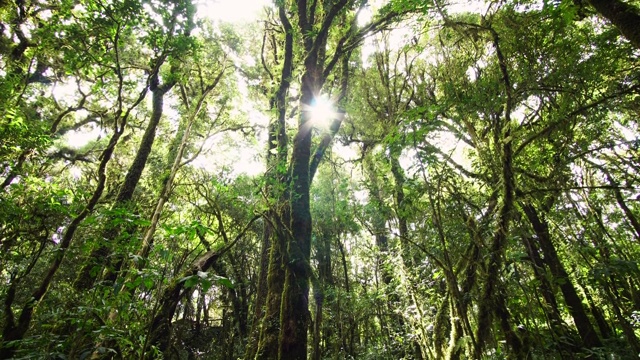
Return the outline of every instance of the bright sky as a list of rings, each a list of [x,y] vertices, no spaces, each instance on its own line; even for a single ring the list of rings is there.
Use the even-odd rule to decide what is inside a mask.
[[[198,17],[205,18],[233,23],[244,23],[256,20],[261,13],[264,6],[272,5],[272,0],[201,0],[197,2],[198,10]]]

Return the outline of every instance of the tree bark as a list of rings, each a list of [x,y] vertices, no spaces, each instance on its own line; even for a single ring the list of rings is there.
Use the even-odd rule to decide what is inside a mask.
[[[640,25],[640,12],[637,7],[621,0],[588,0],[591,5],[595,8],[597,12],[610,21],[636,48],[640,49]]]
[[[588,348],[594,348],[603,346],[589,319],[579,296],[558,256],[550,237],[547,221],[541,218],[533,206],[529,204],[523,204],[522,208],[530,222],[536,234],[538,242],[544,255],[544,259],[562,292],[567,306],[582,340],[584,346]]]
[[[134,160],[130,166],[123,184],[120,189],[111,210],[113,210],[126,207],[127,203],[133,198],[134,191],[138,184],[152,149],[155,138],[156,130],[162,117],[164,96],[175,84],[175,80],[158,86],[158,73],[152,75],[150,89],[152,93],[152,114],[141,141]],[[106,227],[103,232],[101,245],[92,251],[85,263],[80,270],[73,285],[76,290],[80,292],[90,289],[94,284],[103,267],[108,261],[109,254],[114,251],[113,246],[113,242],[121,233],[121,226],[113,227],[109,225],[113,218],[106,219]],[[120,262],[117,258],[111,263],[116,264]],[[164,61],[162,58],[157,67],[161,66]],[[93,271],[97,266],[101,270]]]

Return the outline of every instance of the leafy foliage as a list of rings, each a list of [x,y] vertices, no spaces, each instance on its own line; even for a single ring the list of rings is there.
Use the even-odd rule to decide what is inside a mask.
[[[240,25],[207,19],[193,0],[51,1],[0,1],[0,282],[2,336],[0,358],[114,358],[221,359],[238,358],[495,359],[634,358],[640,351],[640,259],[638,101],[638,50],[632,27],[623,22],[640,14],[634,1],[618,1],[604,12],[600,1],[501,1],[470,11],[442,1],[275,1],[251,24]],[[314,96],[327,96],[337,108],[326,128],[310,120]]]

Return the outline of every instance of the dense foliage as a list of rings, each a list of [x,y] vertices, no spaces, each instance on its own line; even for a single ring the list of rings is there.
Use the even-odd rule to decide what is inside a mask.
[[[206,17],[206,2],[143,0],[0,0],[0,322],[0,359],[308,359],[636,359],[640,353],[640,132],[640,6],[636,0],[472,1],[456,4],[445,1],[279,0],[267,5],[254,22],[230,23]]]

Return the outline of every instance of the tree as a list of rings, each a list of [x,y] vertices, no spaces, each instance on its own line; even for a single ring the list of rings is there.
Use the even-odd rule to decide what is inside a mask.
[[[290,9],[283,3],[277,3],[279,19],[285,35],[284,51],[279,84],[271,103],[278,116],[270,128],[269,151],[277,154],[273,160],[274,174],[267,174],[267,183],[272,182],[269,197],[275,208],[270,213],[274,239],[269,244],[269,262],[267,276],[266,309],[262,323],[256,357],[268,359],[285,356],[294,359],[306,358],[308,325],[310,320],[308,299],[309,295],[309,283],[312,273],[309,262],[310,257],[312,229],[309,192],[315,171],[334,135],[340,127],[343,118],[339,115],[333,121],[329,133],[320,141],[312,155],[313,125],[310,108],[321,94],[324,86],[338,64],[342,67],[338,100],[344,97],[349,71],[349,59],[354,48],[360,44],[364,35],[385,25],[398,14],[394,11],[390,11],[361,29],[357,26],[356,5],[347,1],[317,2],[308,3],[303,0],[295,2]],[[294,55],[303,59],[300,80],[299,116],[297,130],[293,138],[291,157],[287,160],[288,142],[286,131],[287,103],[287,93],[292,84]],[[338,38],[333,53],[329,53],[330,35]],[[297,13],[297,23],[292,23],[288,11]],[[294,42],[296,35],[301,43]]]
[[[177,60],[186,55],[190,47],[189,40],[189,35],[193,28],[194,9],[192,5],[186,2],[169,5],[167,8],[156,9],[159,13],[166,14],[163,23],[167,25],[168,30],[166,34],[162,33],[162,27],[157,25],[161,30],[158,34],[153,34],[156,50],[154,56],[157,60],[150,63],[149,71],[151,75],[149,83],[149,90],[152,94],[152,114],[131,164],[116,197],[111,210],[117,214],[119,210],[127,211],[133,198],[134,193],[153,147],[156,131],[163,114],[163,103],[165,95],[175,86],[178,80]],[[113,242],[121,235],[122,229],[107,226],[102,236],[104,242],[91,252],[86,263],[80,270],[74,286],[79,291],[85,291],[91,288],[105,261],[113,250]],[[166,62],[173,64],[167,75],[167,80],[160,84],[160,70]],[[115,274],[122,265],[122,259],[115,259],[110,266],[116,269],[110,270],[111,274],[107,276],[113,282]],[[107,219],[107,224],[114,223],[113,219]],[[184,19],[179,23],[178,18]]]

